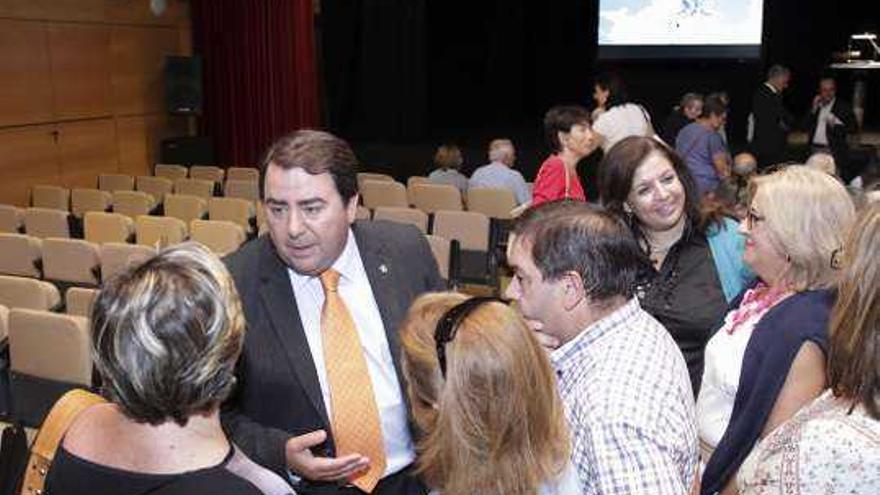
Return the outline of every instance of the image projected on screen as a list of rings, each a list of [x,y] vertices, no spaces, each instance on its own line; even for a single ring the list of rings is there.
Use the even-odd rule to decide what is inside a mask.
[[[760,55],[762,28],[763,0],[600,0],[598,33],[599,55],[604,58],[707,57],[756,57]]]

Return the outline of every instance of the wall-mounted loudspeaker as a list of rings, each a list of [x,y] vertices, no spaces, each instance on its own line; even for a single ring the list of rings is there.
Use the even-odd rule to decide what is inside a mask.
[[[169,113],[176,115],[201,115],[203,105],[202,80],[202,61],[200,57],[167,56],[165,60],[165,84],[166,106]]]

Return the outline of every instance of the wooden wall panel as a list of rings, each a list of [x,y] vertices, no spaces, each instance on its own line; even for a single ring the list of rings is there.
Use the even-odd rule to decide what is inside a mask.
[[[178,46],[178,34],[176,30],[163,28],[147,28],[119,26],[113,28],[111,39],[111,62],[113,69],[111,80],[113,100],[113,108],[116,115],[124,115],[164,112],[164,56],[169,55],[176,55],[180,53]]]
[[[0,0],[0,16],[24,19],[74,21],[90,21],[99,22],[105,20],[105,0]]]
[[[28,126],[0,130],[0,178],[0,203],[13,204],[21,206],[27,206],[30,187],[35,184],[56,184],[60,179],[60,170],[54,134],[56,127],[53,123],[48,125]]]
[[[109,21],[117,23],[158,25],[167,26],[175,26],[189,23],[189,14],[188,5],[180,0],[166,0],[167,9],[157,17],[150,9],[148,0],[106,0],[106,16]]]
[[[116,133],[120,172],[132,175],[150,175],[150,169],[151,147],[154,145],[149,138],[149,130],[156,126],[159,119],[155,116],[134,116],[130,117],[116,117]]]
[[[120,172],[132,175],[150,175],[154,164],[159,161],[159,150],[162,139],[188,134],[186,117],[175,117],[164,114],[149,115],[125,117],[116,117],[118,155]]]
[[[52,103],[52,80],[49,59],[47,37],[47,28],[44,23],[12,20],[0,20],[0,98],[0,126],[42,123],[53,120]]]
[[[166,55],[191,54],[192,48],[188,4],[183,0],[167,0],[168,10],[158,17],[149,10],[149,0],[0,0],[0,98],[0,200],[25,206],[30,185],[43,183],[95,187],[98,173],[122,171],[133,175],[148,173],[157,160],[161,138],[188,134],[187,118],[165,116],[164,93],[164,60]]]
[[[118,172],[118,161],[116,147],[116,131],[114,122],[112,118],[68,122],[59,125],[59,159],[61,171],[61,183],[66,187],[97,187],[97,177],[100,172]]]
[[[108,26],[95,24],[58,24],[49,27],[49,41],[53,78],[56,83],[54,87],[55,106],[55,116],[58,120],[106,116],[111,113],[110,68],[110,32]]]

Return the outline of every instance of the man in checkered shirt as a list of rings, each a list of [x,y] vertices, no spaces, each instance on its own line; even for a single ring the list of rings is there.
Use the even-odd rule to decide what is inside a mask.
[[[572,439],[572,462],[578,472],[585,494],[686,494],[694,487],[699,459],[693,396],[685,362],[675,343],[663,326],[641,308],[632,291],[643,257],[628,228],[598,206],[566,201],[546,204],[526,212],[515,224],[509,244],[508,261],[515,273],[505,295],[517,302],[525,318],[529,320],[542,342],[552,349],[550,357],[555,369]]]

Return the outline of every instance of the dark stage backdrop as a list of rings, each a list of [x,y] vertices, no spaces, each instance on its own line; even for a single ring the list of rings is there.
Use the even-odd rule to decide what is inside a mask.
[[[598,63],[596,59],[596,32],[597,0],[555,0],[549,3],[520,0],[447,0],[431,2],[424,0],[325,0],[321,22],[328,123],[331,128],[351,138],[371,141],[406,142],[449,139],[473,134],[517,132],[539,133],[542,113],[552,104],[576,102],[591,107],[591,81],[598,71],[615,71],[628,82],[633,99],[644,104],[660,123],[683,92],[727,90],[733,98],[729,127],[734,142],[743,140],[750,97],[770,63],[783,63],[793,68],[793,84],[785,99],[795,113],[807,110],[819,76],[830,61],[831,52],[844,49],[850,33],[877,28],[877,17],[850,2],[833,7],[826,1],[778,0],[766,2],[763,58],[759,60],[723,60]],[[850,74],[839,74],[840,93],[847,98],[851,87]],[[877,109],[879,81],[870,86],[869,105]],[[868,124],[879,122],[877,112],[869,111]]]

